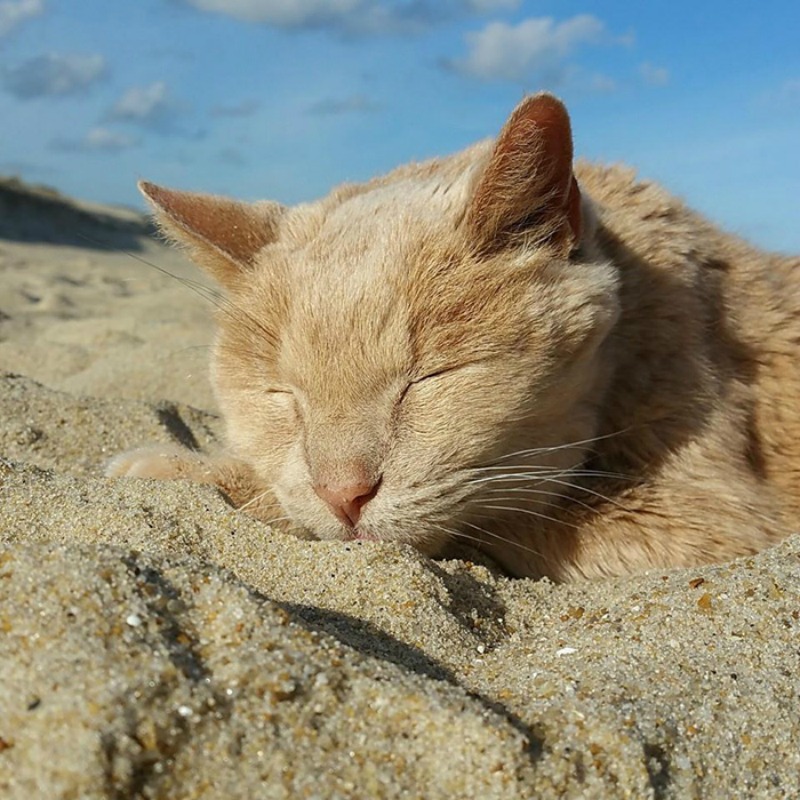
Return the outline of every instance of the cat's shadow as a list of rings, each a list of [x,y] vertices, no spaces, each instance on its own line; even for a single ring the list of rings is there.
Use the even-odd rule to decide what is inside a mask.
[[[527,754],[531,761],[537,760],[542,752],[544,739],[542,733],[524,721],[502,704],[465,687],[454,672],[428,655],[420,649],[398,639],[367,620],[341,612],[309,605],[273,601],[305,627],[333,638],[363,655],[391,663],[403,670],[456,687],[504,720],[525,737]],[[489,653],[506,636],[505,623],[506,608],[490,585],[475,578],[463,570],[450,571],[432,559],[427,566],[443,584],[449,597],[448,610],[459,624],[480,639]],[[456,544],[447,549],[446,557],[476,562],[498,575],[503,575],[502,570],[484,554],[469,546]],[[475,626],[476,619],[492,621],[487,626]]]
[[[453,671],[426,655],[423,651],[392,636],[370,622],[341,612],[312,606],[282,602],[275,602],[300,624],[309,629],[332,637],[362,655],[391,663],[403,670],[437,681],[447,683],[465,693],[485,708],[503,719],[523,736],[526,742],[525,749],[529,759],[533,762],[539,759],[543,751],[544,741],[543,733],[524,721],[502,704],[464,686]]]

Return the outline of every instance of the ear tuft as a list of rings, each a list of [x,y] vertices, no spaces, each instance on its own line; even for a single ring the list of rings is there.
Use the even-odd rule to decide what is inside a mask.
[[[276,203],[261,203],[253,205],[218,196],[169,189],[142,180],[137,186],[153,208],[158,224],[171,239],[187,248],[192,258],[224,286],[230,286],[254,263],[257,253],[266,245],[276,240],[283,207]]]
[[[497,139],[488,164],[478,183],[471,202],[468,218],[481,249],[495,249],[522,235],[529,234],[541,241],[552,242],[568,252],[579,243],[581,231],[580,192],[572,171],[573,147],[569,116],[563,104],[551,94],[542,93],[527,98],[520,103],[508,119]]]

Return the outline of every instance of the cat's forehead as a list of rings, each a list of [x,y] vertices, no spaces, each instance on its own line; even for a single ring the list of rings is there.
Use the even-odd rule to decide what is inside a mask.
[[[286,228],[287,244],[306,247],[312,252],[325,248],[335,250],[377,248],[406,243],[426,232],[432,232],[437,228],[450,229],[463,215],[474,187],[475,178],[486,155],[487,147],[481,144],[453,157],[404,166],[387,175],[364,184],[342,186],[320,201],[293,208]]]
[[[293,208],[277,247],[265,251],[265,274],[269,283],[276,279],[274,264],[280,261],[279,280],[283,286],[287,312],[282,326],[283,360],[306,386],[316,380],[318,364],[326,364],[323,384],[330,384],[333,372],[341,367],[347,374],[347,386],[360,387],[366,383],[382,384],[384,376],[407,371],[411,363],[422,358],[438,364],[444,354],[469,360],[513,334],[508,328],[515,283],[493,265],[477,261],[465,236],[462,223],[474,188],[476,160],[436,162],[409,167],[370,184],[346,188],[315,204]],[[499,302],[509,292],[511,297]]]
[[[320,315],[328,316],[381,314],[387,305],[396,304],[420,262],[433,249],[440,251],[459,247],[458,227],[470,192],[470,175],[463,170],[455,174],[445,169],[419,167],[393,179],[342,190],[317,203],[293,208],[277,248],[286,267],[285,275],[291,283],[295,305],[302,305]],[[265,271],[272,271],[268,262]]]
[[[320,232],[356,221],[367,227],[386,226],[390,227],[416,222],[430,224],[459,213],[467,204],[470,185],[467,174],[453,176],[436,171],[426,175],[415,175],[378,185],[371,189],[354,195],[343,202],[330,206]]]

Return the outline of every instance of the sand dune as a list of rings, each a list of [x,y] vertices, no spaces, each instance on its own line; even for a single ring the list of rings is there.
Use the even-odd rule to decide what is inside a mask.
[[[147,222],[132,212],[81,205],[48,191],[0,181],[0,730],[0,796],[11,798],[322,798],[739,797],[800,795],[800,716],[797,712],[800,620],[800,537],[757,557],[714,567],[566,587],[506,578],[473,552],[458,560],[432,561],[405,547],[301,541],[276,533],[233,510],[210,488],[102,478],[102,462],[122,449],[160,439],[214,447],[222,431],[204,369],[212,333],[208,300],[137,257],[188,280],[202,280],[182,258],[151,239]]]

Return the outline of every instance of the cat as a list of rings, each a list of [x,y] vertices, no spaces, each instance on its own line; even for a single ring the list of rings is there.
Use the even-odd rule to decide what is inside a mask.
[[[639,182],[628,168],[573,162],[572,128],[566,108],[546,92],[523,99],[496,137],[446,158],[404,166],[364,184],[342,186],[320,201],[288,208],[272,201],[254,204],[140,183],[163,231],[223,287],[210,376],[226,423],[228,451],[216,457],[169,447],[144,448],[117,456],[107,474],[195,481],[217,485],[234,504],[273,526],[316,538],[407,543],[432,556],[457,539],[476,543],[510,574],[564,581],[715,562],[757,551],[800,528],[800,259],[767,254],[714,227],[654,183]]]

